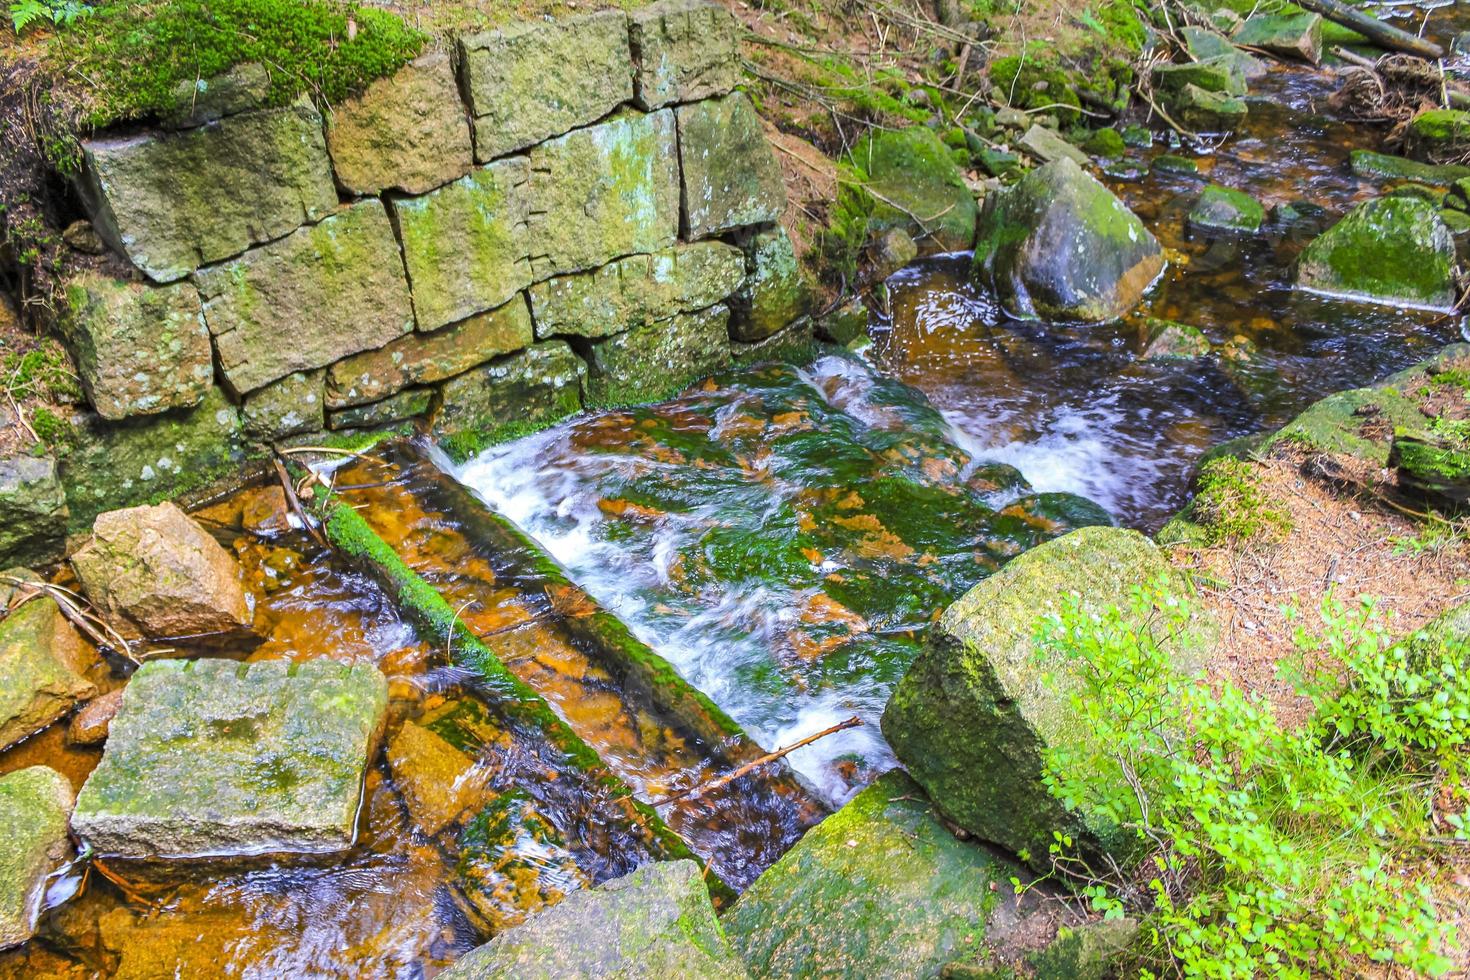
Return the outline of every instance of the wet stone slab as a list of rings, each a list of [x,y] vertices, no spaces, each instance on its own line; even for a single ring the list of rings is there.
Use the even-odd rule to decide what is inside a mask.
[[[104,758],[80,792],[72,828],[103,854],[142,858],[287,852],[321,853],[344,849],[354,841],[364,771],[383,727],[387,700],[387,680],[375,667],[318,660],[295,664],[282,660],[243,664],[228,660],[152,661],[135,673],[111,729]]]

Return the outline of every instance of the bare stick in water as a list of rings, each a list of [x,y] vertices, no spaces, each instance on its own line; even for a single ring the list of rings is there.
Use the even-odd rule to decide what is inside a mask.
[[[1338,0],[1297,0],[1299,6],[1358,32],[1380,47],[1403,52],[1430,60],[1435,60],[1444,56],[1443,48],[1438,44],[1383,22]]]
[[[727,774],[680,791],[652,803],[653,806],[661,806],[685,797],[701,795],[706,792],[722,787],[769,763],[780,759],[794,751],[835,733],[860,726],[865,722],[859,717],[855,716],[743,765]]]

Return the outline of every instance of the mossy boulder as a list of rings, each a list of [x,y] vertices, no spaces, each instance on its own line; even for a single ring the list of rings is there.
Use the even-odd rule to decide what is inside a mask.
[[[590,370],[587,382],[588,406],[624,405],[663,399],[693,381],[729,365],[731,356],[729,341],[730,307],[720,304],[702,310],[654,322],[596,342],[590,348]]]
[[[1203,90],[1237,96],[1245,95],[1247,86],[1245,78],[1233,60],[1226,55],[1188,63],[1176,64],[1165,63],[1153,66],[1152,79],[1155,89],[1167,95],[1173,95],[1182,91],[1186,85],[1194,85]]]
[[[628,109],[601,123],[537,145],[529,154],[531,177],[527,197],[528,242],[536,279],[593,268],[625,255],[656,252],[673,245],[680,228],[680,170],[673,109],[644,114]],[[706,133],[698,144],[713,159],[729,164],[728,147]],[[720,139],[751,139],[750,133],[743,130],[738,138],[725,133]],[[747,174],[738,170],[721,176],[728,190],[734,173]],[[769,156],[771,150],[760,140],[757,148]],[[691,177],[686,161],[684,175],[686,185]],[[749,156],[748,143],[739,148]]]
[[[973,843],[960,842],[941,821],[919,786],[899,770],[887,773],[812,830],[749,887],[723,920],[731,942],[757,976],[773,978],[837,977],[858,978],[937,977],[948,962],[982,955],[994,923],[1015,918],[1015,898],[1008,879],[1022,874],[1021,869]]]
[[[721,97],[681,106],[677,110],[685,237],[692,239],[706,238],[746,226],[779,221],[786,204],[785,187],[781,167],[767,141],[758,115],[746,94],[737,92]]]
[[[320,114],[307,103],[287,107],[239,114],[207,126],[181,132],[106,138],[85,143],[82,191],[98,233],[114,248],[156,282],[174,281],[203,265],[234,256],[254,244],[269,241],[330,213],[338,203],[325,145]]]
[[[1048,851],[1055,831],[1072,836],[1084,856],[1126,858],[1138,850],[1137,833],[1096,814],[1081,815],[1050,794],[1043,781],[1046,755],[1051,748],[1085,750],[1094,736],[1074,714],[1069,700],[1081,683],[1076,663],[1037,653],[1033,636],[1042,617],[1059,611],[1061,597],[1075,595],[1094,612],[1112,604],[1127,610],[1131,588],[1165,580],[1181,595],[1189,588],[1151,541],[1134,530],[1088,526],[1047,542],[1015,558],[948,608],[930,632],[928,643],[897,687],[883,715],[882,730],[891,747],[944,815],[976,836],[1023,855],[1039,870],[1048,870]],[[1192,650],[1174,650],[1184,667]],[[1208,627],[1198,621],[1191,627],[1203,637]]]
[[[1404,134],[1404,145],[1406,153],[1413,158],[1431,162],[1458,161],[1470,151],[1470,112],[1457,109],[1428,109],[1414,116]]]
[[[151,661],[134,673],[110,732],[103,758],[79,792],[72,826],[102,854],[144,858],[338,851],[354,843],[364,772],[375,751],[387,710],[387,681],[371,664],[349,666],[327,659],[303,661],[268,660],[245,664],[219,659]]]
[[[634,70],[635,103],[642,109],[650,110],[677,102],[686,103],[729,93],[743,78],[739,44],[742,27],[729,10],[708,0],[662,0],[629,12],[629,34]]]
[[[521,352],[497,359],[446,381],[440,390],[440,406],[434,429],[440,437],[480,437],[508,425],[561,419],[581,409],[588,364],[563,340],[551,340],[534,345]]]
[[[70,855],[68,820],[73,802],[73,788],[64,776],[45,766],[32,766],[0,777],[0,834],[6,843],[0,854],[0,950],[23,943],[34,935],[45,895],[48,876],[61,867]]]
[[[859,139],[850,152],[853,183],[839,187],[837,210],[850,213],[860,225],[864,238],[876,236],[890,228],[901,228],[927,249],[946,251],[969,249],[973,244],[977,211],[975,200],[949,150],[929,128],[916,126],[898,130],[872,130]]]
[[[410,386],[428,384],[455,376],[494,358],[526,348],[533,342],[532,318],[524,299],[518,296],[498,308],[473,315],[450,326],[429,333],[419,332],[408,334],[380,348],[356,354],[335,363],[327,370],[326,407],[338,409],[380,401]]]
[[[1160,245],[1140,220],[1109,190],[1067,158],[1037,168],[1012,187],[990,195],[981,218],[974,260],[977,276],[993,289],[1006,311],[1017,318],[1096,322],[1118,318],[1133,308],[1166,267]]]
[[[1232,34],[1231,39],[1236,45],[1262,50],[1282,58],[1299,59],[1315,65],[1321,60],[1323,20],[1317,13],[1300,12],[1292,14],[1255,14],[1246,18]]]
[[[1169,102],[1174,117],[1181,125],[1198,132],[1230,132],[1242,123],[1248,112],[1248,107],[1244,99],[1221,92],[1211,91],[1192,84],[1185,84]]]
[[[52,598],[43,595],[24,602],[0,623],[0,750],[24,739],[62,718],[79,702],[97,695],[97,687],[82,674],[91,658],[81,638]]]
[[[102,418],[117,420],[136,415],[146,415],[199,404],[211,385],[214,373],[213,355],[197,289],[187,281],[156,287],[86,273],[68,282],[66,289],[67,305],[59,321],[88,401]]]
[[[1204,27],[1194,26],[1183,26],[1178,29],[1178,34],[1184,41],[1187,53],[1198,61],[1221,59],[1229,63],[1235,73],[1248,80],[1264,77],[1268,69],[1263,61],[1238,48],[1223,35]]]
[[[1098,129],[1089,134],[1082,146],[1085,151],[1095,156],[1110,160],[1122,157],[1126,153],[1127,145],[1124,137],[1117,129],[1109,127]]]
[[[1202,231],[1241,234],[1254,234],[1259,231],[1265,220],[1265,211],[1261,204],[1247,193],[1238,190],[1217,185],[1210,185],[1203,190],[1187,218],[1190,227]]]
[[[1450,187],[1458,181],[1470,177],[1470,167],[1455,165],[1434,165],[1402,157],[1365,150],[1353,150],[1350,155],[1350,167],[1355,176],[1373,179],[1396,181],[1402,180],[1413,181],[1435,187]]]
[[[414,329],[414,314],[397,241],[381,201],[368,199],[228,262],[200,271],[195,278],[204,302],[204,313],[225,379],[236,392],[244,395],[293,372],[319,369],[347,355],[383,345]]]
[[[57,472],[57,462],[51,457],[21,456],[0,460],[0,568],[16,564],[43,565],[59,560],[64,555],[68,516],[67,500]]]
[[[738,956],[731,951],[696,863],[690,861],[653,862],[597,888],[577,892],[520,927],[505,932],[465,956],[440,975],[445,980],[557,980],[570,976],[592,978],[699,978],[703,980],[745,980],[748,975]]]
[[[1406,307],[1445,310],[1452,309],[1456,296],[1453,274],[1455,251],[1453,238],[1431,203],[1411,197],[1385,197],[1364,202],[1308,245],[1299,258],[1295,280],[1298,288],[1327,295]]]
[[[470,130],[461,104],[453,65],[448,51],[435,50],[421,56],[391,76],[373,82],[363,93],[332,108],[327,117],[326,141],[338,182],[353,194],[362,195],[393,189],[412,194],[423,193],[466,174],[473,163]]]
[[[731,299],[730,335],[733,340],[752,343],[771,336],[807,314],[812,300],[811,290],[799,264],[790,238],[783,227],[778,225],[748,235],[742,243],[745,254],[745,282]]]
[[[717,241],[704,241],[621,258],[590,272],[558,277],[532,286],[529,293],[537,337],[570,336],[601,338],[677,314],[701,309],[726,299],[746,278],[746,257],[739,248]]]
[[[497,30],[462,37],[458,40],[466,93],[473,117],[476,160],[485,162],[594,122],[633,97],[633,75],[627,18],[623,11],[611,10],[573,17],[517,19]]]

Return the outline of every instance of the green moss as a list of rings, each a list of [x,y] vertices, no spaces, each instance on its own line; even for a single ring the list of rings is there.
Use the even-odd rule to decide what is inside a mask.
[[[237,63],[254,62],[266,66],[271,76],[270,103],[286,104],[304,92],[333,104],[402,66],[419,52],[427,37],[388,11],[329,0],[175,0],[160,4],[129,0],[111,0],[96,7],[93,15],[59,31],[49,46],[49,56],[70,78],[81,79],[89,106],[86,122],[96,126],[168,112],[179,106],[178,85],[218,75]],[[356,27],[349,41],[349,17]]]
[[[439,441],[440,448],[457,464],[462,463],[491,447],[523,438],[554,426],[565,420],[566,415],[533,420],[518,420],[502,424],[489,429],[472,429],[456,432]]]
[[[1117,158],[1124,155],[1126,148],[1124,137],[1114,128],[1104,128],[1092,132],[1082,144],[1082,148],[1093,155],[1109,159]]]
[[[1361,204],[1304,250],[1299,263],[1298,283],[1324,293],[1438,308],[1454,303],[1451,269],[1455,250],[1434,206],[1417,197],[1384,197]]]
[[[1285,512],[1264,494],[1257,483],[1255,465],[1247,461],[1228,456],[1215,459],[1201,467],[1197,482],[1198,492],[1189,515],[1204,529],[1207,543],[1212,544],[1278,540],[1291,530],[1291,521]]]

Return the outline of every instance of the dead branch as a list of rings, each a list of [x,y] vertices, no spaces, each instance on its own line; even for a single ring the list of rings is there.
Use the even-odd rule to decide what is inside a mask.
[[[760,768],[818,740],[841,731],[861,726],[864,722],[860,717],[854,716],[846,720],[743,765],[727,774],[677,792],[653,802],[653,806],[661,806],[686,797],[697,796],[722,787]]]

